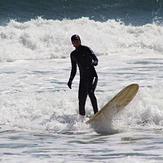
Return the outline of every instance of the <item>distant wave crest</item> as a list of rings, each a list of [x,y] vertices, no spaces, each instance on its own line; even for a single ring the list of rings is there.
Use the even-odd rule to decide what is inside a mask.
[[[17,60],[37,60],[44,59],[65,58],[69,57],[70,52],[74,49],[70,41],[70,37],[75,33],[79,34],[82,40],[82,44],[90,46],[97,55],[110,55],[118,52],[132,55],[132,51],[136,51],[140,54],[144,54],[149,53],[155,51],[155,53],[162,53],[163,49],[163,26],[155,23],[138,26],[126,25],[120,21],[110,20],[103,22],[95,21],[85,17],[79,19],[75,19],[71,20],[65,19],[61,21],[59,20],[47,20],[39,17],[36,19],[32,19],[29,21],[22,23],[12,20],[5,26],[0,26],[0,43],[1,47],[0,52],[0,62],[11,62]]]

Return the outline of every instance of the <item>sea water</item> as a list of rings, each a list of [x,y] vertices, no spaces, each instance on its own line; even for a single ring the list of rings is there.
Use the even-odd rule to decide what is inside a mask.
[[[162,8],[163,2],[159,0],[157,1],[101,1],[57,1],[53,0],[49,1],[14,1],[7,0],[0,3],[1,12],[0,25],[0,100],[0,162],[6,163],[82,163],[89,162],[106,163],[111,162],[116,163],[120,162],[129,163],[148,162],[153,163],[162,162],[163,158],[163,77],[163,41]],[[89,125],[84,123],[89,117],[93,115],[93,110],[89,98],[87,99],[86,108],[86,116],[83,122],[78,114],[78,95],[79,73],[77,73],[72,85],[71,91],[67,86],[67,82],[70,74],[71,66],[69,55],[73,48],[70,41],[70,37],[75,33],[79,34],[82,40],[82,44],[91,47],[99,59],[99,63],[96,69],[99,79],[95,94],[96,93],[99,109],[122,89],[128,85],[136,82],[140,87],[136,96],[125,109],[114,117],[110,123],[103,124],[107,132],[103,134],[96,133]]]

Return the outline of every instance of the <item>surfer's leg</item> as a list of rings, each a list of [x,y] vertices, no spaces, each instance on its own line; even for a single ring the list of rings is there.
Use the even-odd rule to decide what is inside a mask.
[[[88,93],[91,101],[92,107],[93,105],[94,114],[98,112],[97,100],[94,93],[97,83],[98,79],[97,77],[94,77],[92,81],[89,86]]]
[[[79,102],[79,114],[81,115],[85,115],[85,106],[87,95],[87,91],[86,87],[87,87],[85,82],[84,81],[80,81],[79,88],[78,96]]]
[[[97,100],[94,94],[95,93],[89,93],[89,96],[93,107],[94,113],[95,115],[98,111]]]

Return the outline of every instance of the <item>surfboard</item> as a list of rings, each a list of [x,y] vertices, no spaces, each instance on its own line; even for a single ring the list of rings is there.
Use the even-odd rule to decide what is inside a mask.
[[[138,91],[139,87],[139,85],[137,84],[132,84],[126,87],[122,90],[114,97],[99,111],[93,116],[88,120],[85,122],[88,124],[92,122],[101,122],[110,117],[112,117],[122,110],[135,96]]]

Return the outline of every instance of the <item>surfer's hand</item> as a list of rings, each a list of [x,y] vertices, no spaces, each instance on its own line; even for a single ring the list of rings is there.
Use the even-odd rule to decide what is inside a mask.
[[[98,65],[98,61],[94,61],[92,64],[93,66],[97,66]]]
[[[70,79],[67,84],[70,89],[71,89],[72,81]]]

